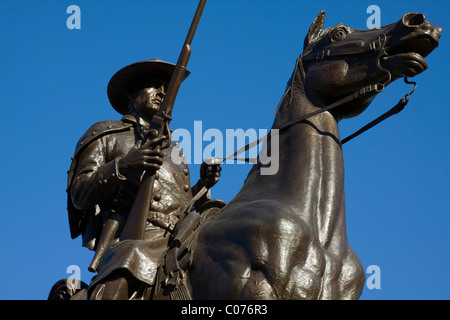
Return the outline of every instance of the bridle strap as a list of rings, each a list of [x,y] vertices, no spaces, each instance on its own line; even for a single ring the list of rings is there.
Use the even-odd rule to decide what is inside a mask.
[[[416,90],[417,86],[416,82],[409,82],[405,76],[404,80],[406,83],[414,85],[414,89],[403,97],[395,106],[385,113],[349,136],[340,141],[342,145],[353,139],[393,115],[402,111],[409,101],[412,93]],[[369,86],[362,89],[358,92],[348,96],[326,107],[311,113],[287,122],[282,125],[279,130],[280,131],[284,130],[293,125],[301,122],[311,117],[330,110],[361,96],[373,92],[377,92],[377,90],[383,90],[384,86],[380,89],[379,84],[374,86]],[[229,160],[234,160],[252,163],[257,163],[257,159],[249,158],[235,158],[237,155],[247,151],[252,148],[258,145],[262,142],[268,139],[272,132],[269,132],[268,134],[252,142],[241,148],[226,158],[221,158],[222,162]]]
[[[403,110],[408,103],[412,94],[417,88],[417,83],[409,81],[405,76],[404,80],[406,84],[413,84],[414,86],[413,90],[402,98],[400,100],[394,107],[363,127],[354,133],[342,140],[341,143],[344,144],[358,136],[391,116],[396,114]]]
[[[359,40],[347,43],[332,49],[322,50],[315,53],[310,53],[303,56],[302,59],[303,61],[322,60],[326,58],[336,56],[351,55],[355,55],[369,52],[371,51],[376,52],[383,51],[386,43],[386,35],[383,33],[375,40],[369,43],[363,40]]]
[[[377,67],[388,74],[388,80],[383,84],[376,84],[367,86],[325,107],[310,113],[288,121],[282,124],[278,130],[282,131],[309,118],[330,110],[364,96],[374,93],[378,94],[383,91],[386,86],[391,82],[391,75],[390,71],[380,66],[380,58],[385,53],[386,35],[383,33],[374,41],[368,44],[364,41],[357,41],[337,47],[332,50],[323,50],[316,53],[310,53],[299,57],[296,62],[294,74],[299,66],[301,68],[300,73],[304,78],[303,61],[323,60],[328,57],[347,55],[352,55],[365,53],[371,51],[378,52],[377,61]],[[353,139],[393,115],[402,111],[409,101],[411,94],[417,89],[417,83],[409,81],[406,76],[404,79],[405,83],[414,85],[413,90],[402,98],[394,107],[357,131],[341,141],[342,145]],[[267,135],[241,148],[226,158],[221,158],[222,162],[230,159],[253,163],[257,163],[257,159],[247,158],[235,158],[236,155],[243,153],[267,140],[271,133],[270,131]],[[294,79],[292,78],[291,85],[286,91],[276,109],[275,114],[277,113],[282,103],[288,92],[292,90]]]
[[[300,68],[300,72],[304,82],[305,73],[303,65],[303,61],[322,60],[329,57],[347,55],[353,55],[360,54],[372,51],[377,52],[377,67],[382,71],[387,73],[388,77],[384,84],[376,84],[367,86],[327,106],[315,111],[284,123],[280,127],[280,131],[285,129],[295,124],[303,121],[311,117],[345,104],[366,95],[374,93],[378,94],[383,91],[386,86],[391,82],[392,77],[390,71],[382,67],[380,63],[380,59],[385,53],[385,47],[387,40],[387,36],[383,33],[375,40],[369,43],[362,40],[355,41],[336,47],[331,50],[322,50],[316,53],[310,53],[305,55],[301,55],[297,60],[295,69]],[[399,101],[399,103],[387,112],[348,137],[342,140],[341,143],[344,144],[392,115],[401,111],[409,101],[410,95],[415,91],[417,84],[413,82],[409,82],[405,76],[405,82],[416,85],[412,91]],[[290,87],[283,97],[292,89],[292,83]],[[281,100],[277,108],[277,112],[281,104]]]
[[[303,121],[309,118],[327,111],[329,111],[337,107],[356,99],[369,94],[374,93],[378,93],[384,90],[384,84],[376,84],[374,85],[370,85],[361,89],[358,91],[344,98],[340,99],[340,100],[325,107],[310,113],[286,122],[280,126],[279,130],[282,131],[295,124]]]

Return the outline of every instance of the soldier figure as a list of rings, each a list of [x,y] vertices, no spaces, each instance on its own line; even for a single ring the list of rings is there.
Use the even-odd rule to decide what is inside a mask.
[[[191,188],[188,164],[175,164],[170,156],[181,153],[176,144],[172,144],[167,148],[160,151],[152,149],[163,142],[164,137],[146,141],[151,117],[157,114],[166,89],[174,70],[175,65],[155,59],[129,65],[116,73],[112,78],[108,86],[108,96],[112,106],[124,117],[119,121],[104,121],[94,124],[78,142],[69,174],[68,189],[68,205],[70,229],[72,238],[82,235],[82,245],[94,251],[104,250],[98,266],[98,274],[92,280],[86,296],[90,299],[129,299],[143,293],[143,289],[153,285],[159,258],[167,248],[172,231],[195,194],[204,186],[210,187],[218,182],[221,168],[217,165],[203,163],[201,167],[200,180]],[[151,204],[148,214],[144,240],[119,240],[121,231],[132,206],[145,170],[157,170],[153,190]],[[193,206],[198,210],[209,198],[204,195]],[[186,71],[185,78],[190,74]]]

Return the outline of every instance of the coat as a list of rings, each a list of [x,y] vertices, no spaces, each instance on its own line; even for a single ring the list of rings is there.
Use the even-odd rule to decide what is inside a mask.
[[[132,206],[140,184],[143,173],[129,174],[124,178],[118,171],[118,160],[126,155],[136,143],[138,138],[136,131],[136,120],[130,116],[125,116],[119,121],[104,121],[94,124],[82,137],[78,142],[69,172],[68,187],[68,203],[69,221],[72,238],[82,235],[82,245],[95,251],[103,223],[112,212],[126,217]],[[167,247],[170,233],[192,199],[189,170],[186,164],[175,164],[171,159],[173,152],[182,153],[173,143],[169,148],[164,150],[164,158],[153,187],[153,194],[146,227],[144,240],[132,240],[118,241],[120,234],[120,227],[115,239],[105,253],[98,268],[99,274],[95,281],[101,280],[113,271],[119,269],[126,269],[138,279],[149,284],[153,284],[158,258]]]

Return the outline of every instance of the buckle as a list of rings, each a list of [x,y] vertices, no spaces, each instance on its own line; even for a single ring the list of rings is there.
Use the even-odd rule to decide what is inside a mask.
[[[316,60],[322,60],[327,57],[331,54],[331,51],[329,50],[322,50],[318,52],[317,52],[314,58]]]
[[[362,88],[358,91],[354,93],[353,98],[354,99],[358,98],[364,95],[374,92],[379,93],[383,91],[385,87],[383,84],[376,84],[374,85],[370,85]]]
[[[320,60],[322,60],[329,56],[331,52],[330,50],[323,50],[318,53],[319,59]]]

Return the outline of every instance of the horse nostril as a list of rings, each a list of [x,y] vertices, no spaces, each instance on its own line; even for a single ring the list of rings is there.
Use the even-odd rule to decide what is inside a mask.
[[[424,15],[420,13],[408,13],[404,15],[402,19],[403,24],[408,27],[417,27],[423,24],[426,20]]]

